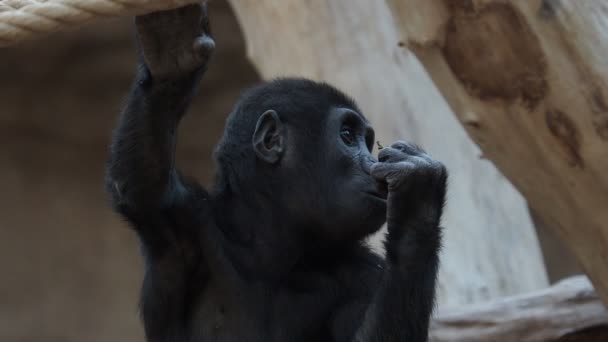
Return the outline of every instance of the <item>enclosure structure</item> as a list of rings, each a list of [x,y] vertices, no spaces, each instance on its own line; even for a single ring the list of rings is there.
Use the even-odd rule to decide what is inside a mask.
[[[574,252],[604,301],[608,301],[608,92],[608,2],[601,0],[577,1],[443,1],[407,0],[390,1],[403,44],[415,52],[471,136],[479,145],[487,158],[491,159],[521,191],[534,209]]]
[[[485,158],[491,158],[514,181],[549,227],[557,231],[580,257],[587,271],[602,295],[604,281],[605,226],[606,188],[601,171],[608,159],[601,139],[586,137],[587,128],[601,127],[606,110],[597,105],[594,114],[585,118],[568,114],[586,110],[584,96],[570,101],[568,85],[579,79],[582,84],[592,79],[602,87],[607,77],[600,74],[601,60],[571,57],[585,48],[572,43],[567,51],[559,50],[573,31],[590,38],[601,34],[604,6],[599,0],[577,5],[572,1],[520,1],[408,1],[380,2],[338,0],[330,2],[264,1],[231,1],[245,37],[249,57],[264,78],[286,75],[298,75],[334,83],[356,98],[375,126],[383,143],[404,137],[422,144],[436,157],[446,163],[451,172],[450,202],[446,214],[446,246],[440,280],[440,302],[445,305],[478,302],[546,287],[547,282],[537,241],[525,201]],[[30,8],[37,14],[24,21],[38,28],[36,18],[55,12],[57,27],[112,14],[130,15],[182,3],[146,1],[93,1],[85,3],[105,11],[87,9],[88,17],[78,14],[67,15],[54,7],[83,9],[81,1],[58,0],[54,1],[12,1],[0,14],[0,42],[14,42],[32,35],[31,25],[19,36],[5,27],[18,27],[20,12],[28,13],[27,6],[52,6],[45,9]],[[582,25],[579,13],[593,13],[594,30],[568,30],[560,37],[552,27],[564,22]],[[606,321],[603,310],[592,310],[594,318],[575,326],[577,330]],[[446,59],[450,53],[473,70],[460,71]],[[535,73],[559,69],[564,64],[568,72],[544,79]],[[469,139],[455,117],[460,118],[481,147],[481,153]],[[479,52],[479,47],[501,44],[492,54]],[[513,33],[505,29],[507,23],[521,30]],[[595,50],[605,46],[605,40],[592,44]],[[442,315],[441,310],[435,328],[441,329]],[[601,104],[601,93],[591,96]],[[599,303],[598,298],[590,294],[589,301]],[[447,104],[436,89],[435,84],[447,99]],[[489,79],[467,79],[472,75]],[[585,86],[579,86],[583,95],[587,94]],[[524,35],[523,42],[513,40]],[[558,52],[548,54],[548,47]],[[526,51],[515,55],[512,51]],[[40,31],[54,28],[50,25]]]

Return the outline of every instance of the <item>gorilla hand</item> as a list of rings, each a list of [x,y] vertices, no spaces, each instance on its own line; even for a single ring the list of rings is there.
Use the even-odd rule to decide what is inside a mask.
[[[190,73],[204,70],[211,56],[215,46],[214,41],[210,35],[206,4],[194,4],[172,10],[158,12],[136,17],[135,21],[140,51],[147,67],[154,78],[165,79],[189,75]]]
[[[386,184],[388,188],[387,219],[390,240],[398,239],[409,230],[428,230],[422,235],[431,234],[439,234],[439,223],[446,194],[447,172],[443,164],[433,159],[420,148],[410,143],[399,141],[387,148],[383,148],[378,155],[380,161],[372,166],[370,171],[372,176],[378,181]]]

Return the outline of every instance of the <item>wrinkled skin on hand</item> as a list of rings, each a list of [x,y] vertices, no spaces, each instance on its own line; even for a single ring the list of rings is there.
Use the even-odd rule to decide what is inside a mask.
[[[215,43],[210,33],[206,4],[194,4],[172,11],[158,12],[136,17],[135,22],[138,38],[139,47],[143,56],[145,63],[153,77],[163,79],[188,75],[205,67],[215,48]]]

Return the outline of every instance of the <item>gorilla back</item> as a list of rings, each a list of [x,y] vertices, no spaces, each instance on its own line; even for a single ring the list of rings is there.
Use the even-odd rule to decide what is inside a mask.
[[[194,5],[135,18],[140,58],[136,78],[113,137],[105,181],[115,209],[127,219],[141,240],[147,267],[142,292],[142,313],[147,341],[426,341],[433,304],[441,238],[440,220],[444,201],[447,173],[443,166],[414,145],[399,141],[379,152],[377,161],[372,155],[375,132],[354,101],[332,86],[303,79],[281,79],[260,85],[246,92],[233,109],[215,155],[220,170],[209,193],[196,182],[183,176],[175,166],[176,130],[206,70],[215,45],[210,33],[205,6]],[[386,259],[375,255],[362,240],[378,229],[387,222]]]

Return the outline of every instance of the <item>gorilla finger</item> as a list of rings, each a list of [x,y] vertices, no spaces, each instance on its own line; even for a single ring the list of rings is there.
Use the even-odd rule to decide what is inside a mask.
[[[207,35],[203,35],[196,38],[193,44],[193,47],[196,52],[204,55],[207,54],[211,53],[215,48],[215,42],[211,37]]]
[[[411,172],[415,168],[415,164],[408,162],[390,163],[380,162],[373,165],[370,170],[370,175],[375,179],[380,181],[384,181],[388,182],[391,178]]]
[[[404,153],[412,155],[418,155],[425,154],[425,151],[421,148],[420,147],[413,143],[408,142],[399,140],[391,145],[392,148],[402,151]]]
[[[204,1],[201,6],[201,27],[204,33],[208,34],[209,35],[211,34],[211,30],[210,25],[208,13],[208,1]]]
[[[396,163],[406,161],[408,161],[418,165],[423,165],[427,163],[435,161],[429,156],[423,152],[421,153],[410,153],[391,147],[387,147],[382,150],[378,155],[378,161],[388,163]]]
[[[385,147],[379,152],[378,157],[378,161],[382,163],[392,163],[401,161],[406,160],[408,156],[401,151],[392,147]]]

